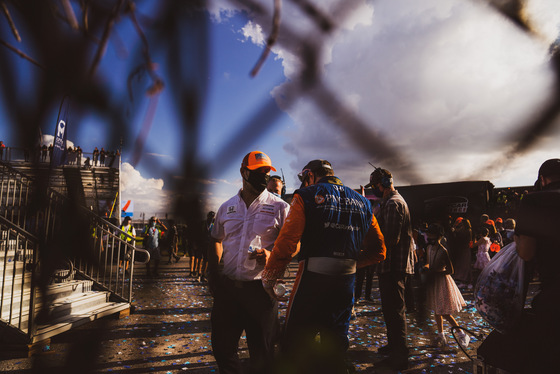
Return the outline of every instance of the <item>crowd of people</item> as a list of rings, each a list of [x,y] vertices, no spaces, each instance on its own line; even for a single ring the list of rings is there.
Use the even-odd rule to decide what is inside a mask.
[[[211,245],[210,236],[214,221],[215,212],[210,211],[205,219],[200,222],[200,225],[190,228],[183,224],[178,224],[172,221],[167,221],[169,227],[154,215],[149,219],[147,225],[139,230],[138,235],[136,230],[131,231],[130,226],[130,217],[125,217],[120,229],[132,236],[137,238],[142,237],[142,244],[136,243],[150,252],[150,259],[146,268],[148,277],[158,277],[160,265],[163,257],[168,256],[167,264],[178,263],[182,258],[186,257],[189,262],[189,276],[196,282],[206,283],[207,262],[207,257],[208,251]]]
[[[559,329],[556,298],[560,291],[558,270],[553,269],[560,254],[560,243],[554,229],[560,227],[560,159],[548,160],[540,170],[535,192],[524,194],[517,211],[504,218],[482,214],[474,224],[466,217],[457,214],[413,227],[407,203],[394,187],[392,173],[385,169],[375,168],[361,194],[346,186],[335,175],[333,166],[327,160],[311,160],[298,175],[302,185],[295,191],[290,206],[283,199],[286,191],[281,177],[269,175],[275,169],[266,153],[255,151],[246,155],[241,164],[242,187],[236,195],[221,205],[217,212],[209,212],[196,231],[205,239],[188,244],[184,238],[194,233],[174,225],[169,230],[153,216],[145,232],[144,245],[152,257],[147,274],[156,276],[161,256],[161,226],[170,234],[168,241],[169,263],[180,260],[179,247],[190,257],[190,276],[201,283],[206,281],[214,300],[211,314],[212,349],[221,373],[242,373],[244,368],[238,356],[238,343],[245,330],[250,357],[250,373],[350,373],[353,369],[345,355],[349,347],[348,334],[355,304],[372,301],[372,279],[377,276],[387,343],[377,351],[386,358],[375,364],[376,369],[404,370],[409,367],[409,348],[407,344],[407,314],[418,313],[418,318],[432,314],[435,329],[432,333],[432,347],[444,349],[453,344],[449,339],[451,330],[464,350],[471,339],[454,317],[466,304],[462,293],[475,287],[478,276],[500,250],[511,243],[516,243],[520,257],[530,262],[543,287],[532,310],[535,315],[525,322],[515,338],[500,335],[484,345],[485,359],[498,367],[514,361],[518,372],[529,373],[536,367],[543,372],[550,372]],[[300,265],[288,300],[284,295],[283,276],[289,263],[296,259]],[[278,317],[278,300],[289,301],[284,327],[280,328]],[[498,344],[517,352],[513,361],[510,354],[505,358],[486,347]],[[376,205],[365,197],[365,188],[371,188],[380,199]],[[534,345],[537,332],[540,340]]]
[[[518,209],[505,219],[484,214],[474,225],[464,216],[449,216],[443,221],[427,222],[413,228],[407,203],[394,187],[392,173],[376,167],[367,184],[382,201],[375,208],[364,195],[345,186],[335,175],[333,166],[327,160],[311,160],[299,175],[301,187],[295,191],[290,207],[283,200],[282,179],[269,173],[275,169],[267,155],[258,151],[247,154],[241,164],[242,187],[239,192],[219,208],[212,224],[205,223],[209,233],[208,274],[209,288],[214,299],[211,317],[212,331],[212,349],[221,373],[242,373],[243,369],[238,354],[238,341],[245,330],[250,357],[249,364],[251,373],[301,372],[310,373],[345,373],[353,371],[345,356],[348,346],[348,331],[354,304],[360,301],[365,277],[365,302],[372,299],[372,278],[377,275],[383,317],[385,321],[387,344],[377,350],[387,358],[375,363],[376,369],[404,370],[409,367],[409,348],[407,344],[407,314],[423,309],[431,311],[436,328],[433,334],[433,346],[443,348],[451,344],[444,327],[444,321],[453,329],[459,345],[464,348],[470,344],[470,336],[461,329],[454,317],[466,304],[461,291],[474,287],[478,274],[504,246],[517,240],[519,257],[534,262],[543,287],[532,308],[539,318],[533,318],[522,332],[524,341],[506,336],[502,338],[515,343],[517,371],[529,373],[536,367],[549,373],[553,366],[553,351],[559,347],[554,338],[559,332],[556,297],[559,293],[559,276],[550,260],[560,257],[559,239],[551,235],[560,223],[560,159],[550,160],[541,167],[537,186],[546,191],[524,194]],[[277,300],[285,300],[282,278],[287,266],[295,257],[300,265],[289,300],[285,323],[279,338]],[[485,358],[499,366],[503,361],[487,352]],[[533,346],[537,332],[543,340]]]
[[[103,146],[99,150],[96,146],[90,156],[84,156],[84,152],[80,146],[69,146],[66,151],[66,156],[65,165],[76,165],[88,169],[92,167],[118,167],[117,164],[120,154],[120,150],[111,151],[105,150]],[[50,163],[53,157],[54,148],[52,143],[47,146],[47,144],[39,145],[33,149],[23,148],[23,161],[30,162]],[[0,161],[9,158],[9,153],[14,149],[6,147],[3,141],[0,141]]]

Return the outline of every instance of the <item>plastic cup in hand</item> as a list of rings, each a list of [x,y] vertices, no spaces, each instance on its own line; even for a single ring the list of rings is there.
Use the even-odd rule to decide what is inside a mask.
[[[277,297],[283,297],[286,293],[287,291],[284,285],[280,283],[279,283],[275,285],[274,290],[275,293]]]

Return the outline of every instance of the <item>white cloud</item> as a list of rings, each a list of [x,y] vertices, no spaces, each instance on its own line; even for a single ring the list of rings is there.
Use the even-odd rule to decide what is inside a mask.
[[[532,0],[527,2],[526,11],[526,15],[536,33],[543,38],[543,42],[549,44],[555,41],[560,35],[560,29],[557,16],[560,14],[560,2],[553,0]]]
[[[265,46],[265,36],[260,25],[253,22],[249,20],[241,30],[242,33],[245,38],[245,41],[249,40],[253,43],[260,46]]]
[[[156,215],[160,216],[165,213],[173,213],[174,194],[170,191],[164,188],[164,183],[163,179],[157,178],[146,178],[129,163],[123,161],[120,174],[122,199],[123,201],[132,200],[134,209],[134,217],[139,218],[142,213],[145,213],[145,217]],[[204,205],[203,208],[206,212],[210,210],[216,211],[222,203],[229,199],[241,186],[241,180],[230,181],[223,179],[202,179],[195,182],[206,187],[201,197]]]
[[[399,172],[402,165],[378,155],[373,145],[367,150],[359,149],[339,127],[345,128],[347,118],[336,118],[325,114],[315,101],[292,91],[301,64],[292,52],[299,41],[280,38],[279,56],[284,58],[284,73],[291,80],[271,91],[281,107],[293,97],[295,104],[286,110],[297,125],[297,131],[292,131],[292,141],[283,148],[296,159],[291,165],[297,170],[312,158],[326,158],[332,162],[347,184],[354,186],[365,183],[371,168],[367,161],[394,171],[396,184],[441,182],[468,179],[488,179],[499,185],[532,183],[535,171],[546,158],[559,156],[557,149],[560,132],[557,128],[549,137],[557,140],[539,144],[539,152],[528,153],[519,160],[504,160],[504,165],[488,166],[511,148],[511,134],[518,131],[531,120],[548,98],[555,78],[549,67],[548,45],[558,33],[560,21],[560,3],[552,1],[529,1],[528,14],[540,35],[547,35],[546,39],[531,37],[483,2],[426,0],[383,0],[372,2],[355,1],[355,5],[366,9],[371,22],[363,16],[355,21],[334,20],[345,27],[322,40],[319,68],[325,84],[351,114],[357,114],[370,130],[388,141],[412,166],[420,178],[413,181]],[[318,35],[304,17],[292,16],[298,11],[286,9],[283,13],[284,28],[297,29],[296,35],[306,35],[306,40]],[[335,1],[321,3],[324,9],[331,9]],[[267,20],[258,20],[266,30]]]
[[[143,177],[139,171],[134,168],[130,163],[122,163],[120,176],[121,186],[122,200],[132,200],[134,207],[134,217],[139,217],[140,213],[145,213],[146,217],[159,213],[171,211],[169,209],[171,198],[168,193],[163,190],[164,184],[163,179],[147,178]]]
[[[40,146],[45,145],[49,146],[49,145],[53,144],[54,140],[54,136],[52,135],[42,135]],[[67,141],[67,147],[74,147],[74,143],[72,141],[68,140]]]
[[[222,204],[233,196],[241,188],[242,184],[241,178],[240,177],[232,181],[224,179],[209,179],[202,182],[207,187],[205,196],[203,196],[205,204],[205,210],[209,211],[211,210],[216,211]]]

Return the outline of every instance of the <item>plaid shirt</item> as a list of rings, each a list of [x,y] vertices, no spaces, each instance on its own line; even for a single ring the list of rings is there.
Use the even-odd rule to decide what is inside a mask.
[[[378,272],[382,274],[393,271],[398,272],[404,272],[410,275],[414,273],[414,251],[412,235],[412,229],[409,209],[403,197],[395,190],[388,197],[383,200],[377,217],[384,237],[387,251],[385,260],[378,265]]]

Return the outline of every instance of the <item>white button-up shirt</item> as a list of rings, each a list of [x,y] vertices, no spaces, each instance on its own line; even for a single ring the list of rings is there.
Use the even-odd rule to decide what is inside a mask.
[[[260,234],[262,247],[271,250],[288,214],[289,205],[285,202],[265,189],[251,204],[248,209],[240,194],[241,190],[233,197],[221,205],[216,215],[211,235],[215,239],[222,242],[223,250],[222,256],[224,263],[223,274],[235,280],[248,281],[260,279],[264,266],[257,264],[254,269],[248,269],[245,265],[248,255],[249,244],[256,236]]]

